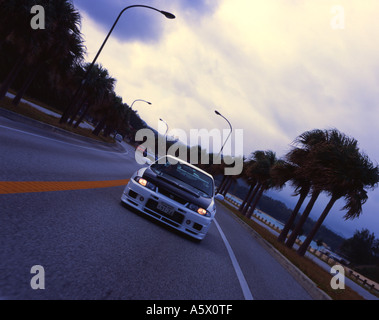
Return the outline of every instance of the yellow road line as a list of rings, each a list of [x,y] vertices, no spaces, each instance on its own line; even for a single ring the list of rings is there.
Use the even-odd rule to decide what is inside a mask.
[[[67,181],[60,182],[62,181],[0,181],[0,194],[28,193],[33,192],[63,191],[68,190],[78,190],[85,189],[104,188],[125,185],[128,183],[129,179],[124,179],[122,180],[96,181],[75,181],[71,182]]]

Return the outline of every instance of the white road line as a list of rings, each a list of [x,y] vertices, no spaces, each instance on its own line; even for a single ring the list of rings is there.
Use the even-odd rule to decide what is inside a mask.
[[[237,276],[244,296],[245,300],[254,300],[245,278],[236,258],[234,253],[226,237],[216,219],[214,221],[217,228],[226,247],[231,260]]]
[[[103,150],[90,147],[82,146],[75,144],[67,142],[66,142],[52,138],[50,138],[40,135],[29,132],[23,130],[17,129],[10,127],[2,125],[0,125],[1,128],[9,129],[15,131],[42,138],[53,141],[72,146],[75,146],[81,148],[86,149],[103,152],[110,153],[114,153],[123,155],[127,155],[128,153],[128,151],[126,149],[124,153],[123,153],[111,151]]]

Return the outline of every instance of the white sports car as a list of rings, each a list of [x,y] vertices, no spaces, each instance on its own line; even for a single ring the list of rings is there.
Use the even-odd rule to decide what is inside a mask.
[[[207,173],[192,165],[177,158],[169,156],[165,156],[152,164],[148,167],[142,168],[133,174],[123,192],[121,199],[122,202],[196,239],[201,240],[205,237],[214,218],[216,210],[215,199],[223,200],[223,196],[219,194],[215,196],[215,186],[213,177]]]

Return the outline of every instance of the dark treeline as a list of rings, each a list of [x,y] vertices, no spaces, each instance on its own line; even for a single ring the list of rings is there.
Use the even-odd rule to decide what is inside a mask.
[[[22,98],[27,97],[52,107],[63,114],[59,123],[75,127],[85,120],[91,121],[95,128],[92,134],[108,136],[112,133],[118,132],[132,140],[136,131],[146,126],[138,115],[114,90],[116,81],[104,66],[97,64],[92,65],[85,61],[86,49],[83,37],[81,33],[81,16],[71,0],[0,0],[0,13],[2,20],[0,27],[0,100],[4,98],[9,90],[16,95],[12,100],[15,109]],[[33,27],[31,23],[38,13],[43,15],[34,21],[43,21],[43,28]],[[43,7],[45,11],[32,14],[35,6]]]
[[[379,180],[379,167],[373,163],[365,153],[360,150],[357,140],[335,129],[315,129],[305,132],[296,137],[289,152],[281,158],[277,158],[276,153],[271,150],[258,150],[253,152],[245,159],[243,170],[239,176],[224,176],[217,191],[225,196],[230,190],[233,194],[233,183],[241,179],[249,186],[240,197],[242,202],[238,209],[245,217],[250,218],[256,209],[263,206],[261,200],[266,191],[272,189],[281,190],[286,184],[294,188],[294,194],[297,198],[297,202],[278,237],[278,242],[284,243],[288,248],[292,248],[300,235],[307,235],[296,251],[300,256],[304,255],[312,241],[322,237],[323,222],[339,199],[344,201],[343,211],[345,211],[344,220],[353,220],[359,218],[363,211],[363,206],[368,198],[368,190],[372,190],[377,187]],[[316,202],[321,194],[327,195],[329,200],[316,221],[311,220],[309,216]],[[272,212],[273,205],[271,202],[270,214],[278,216],[284,207],[278,204]],[[304,211],[299,212],[303,205],[305,205]],[[307,230],[310,223],[312,225],[311,229]],[[284,210],[286,216],[289,210]],[[277,219],[283,221],[283,216]]]
[[[292,209],[288,208],[285,203],[265,195],[263,195],[257,204],[257,208],[261,210],[274,218],[284,224],[287,222],[292,212]],[[327,244],[334,251],[339,251],[342,245],[346,239],[336,233],[325,226],[321,226],[314,239],[315,241],[319,240]],[[241,199],[245,198],[248,192],[248,187],[241,184],[236,184],[229,189],[230,193]],[[305,223],[303,227],[303,233],[304,235],[308,234],[315,222],[313,219],[309,218]],[[296,224],[300,218],[298,216],[294,223]],[[221,182],[220,176],[216,181]]]

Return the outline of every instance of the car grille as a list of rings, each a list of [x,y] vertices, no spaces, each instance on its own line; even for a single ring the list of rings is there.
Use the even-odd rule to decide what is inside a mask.
[[[175,211],[172,215],[166,213],[158,209],[157,208],[158,202],[151,199],[149,199],[146,204],[146,208],[147,208],[156,212],[163,216],[168,218],[180,224],[182,223],[184,219],[184,215],[181,214]]]
[[[161,187],[158,188],[158,193],[159,193],[179,203],[183,205],[187,203],[188,201],[169,191]]]

